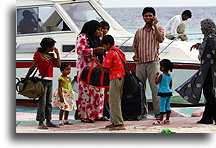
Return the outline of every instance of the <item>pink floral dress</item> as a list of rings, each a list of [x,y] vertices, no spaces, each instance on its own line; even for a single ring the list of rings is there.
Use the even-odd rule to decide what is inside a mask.
[[[91,86],[89,86],[85,84],[80,81],[80,74],[82,70],[85,66],[91,66],[93,62],[94,63],[94,67],[97,66],[93,61],[94,61],[93,56],[93,48],[89,48],[88,45],[88,40],[86,35],[84,34],[80,34],[77,38],[76,45],[76,49],[78,56],[78,58],[76,64],[77,71],[78,89],[78,115],[80,119],[98,119],[102,117],[103,117],[104,96],[104,88],[98,88]]]

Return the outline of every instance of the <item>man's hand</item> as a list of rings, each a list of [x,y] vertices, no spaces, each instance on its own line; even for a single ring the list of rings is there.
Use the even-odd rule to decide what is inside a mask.
[[[192,45],[192,47],[190,49],[191,52],[193,48],[196,48],[197,49],[199,45],[197,44],[196,44]]]
[[[135,55],[132,57],[134,61],[138,61],[139,60],[138,56]]]
[[[159,73],[158,71],[155,75],[155,79],[158,78],[159,74]]]
[[[158,22],[158,20],[155,16],[153,19],[152,26],[155,26]]]

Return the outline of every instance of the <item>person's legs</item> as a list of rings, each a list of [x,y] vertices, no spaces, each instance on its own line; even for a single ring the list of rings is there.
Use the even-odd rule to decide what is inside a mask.
[[[104,108],[103,115],[106,119],[107,116],[108,120],[110,118],[109,105],[108,101],[109,97],[108,99],[109,95],[108,92],[109,94],[109,88],[105,88],[104,95]]]
[[[177,33],[180,34],[184,34],[186,27],[187,26],[183,23],[181,23],[177,28]],[[183,41],[187,41],[188,39],[186,35],[180,35],[180,36]]]
[[[144,96],[147,96],[145,95],[146,89],[146,84],[147,74],[146,70],[145,63],[140,63],[142,64],[138,64],[136,67],[136,76],[143,82],[144,86]],[[144,103],[146,110],[146,114],[148,114],[148,106],[147,99],[148,98],[144,97]]]
[[[211,69],[209,69],[208,73],[205,80],[203,87],[203,92],[206,100],[205,107],[205,108],[202,119],[200,121],[207,124],[212,124],[214,119],[214,122],[216,118],[215,115],[216,117],[215,108],[215,99],[213,87],[213,83]]]
[[[39,126],[44,126],[43,122],[45,119],[45,111],[46,101],[47,87],[48,86],[44,85],[44,92],[43,96],[40,97],[38,101],[37,113],[36,120],[39,121]]]
[[[146,64],[147,66],[147,75],[148,79],[152,94],[152,101],[155,115],[158,116],[156,115],[160,114],[160,109],[159,96],[157,96],[158,87],[155,83],[155,75],[158,71],[159,73],[159,63],[157,62],[150,62]]]
[[[172,35],[165,35],[166,38],[172,40],[174,39],[174,36]]]
[[[64,120],[68,120],[69,112],[70,111],[65,111],[64,116]]]
[[[46,80],[47,82],[46,81],[47,85],[47,89],[46,100],[45,113],[45,117],[49,122],[51,120],[52,108],[52,94],[53,96],[52,91],[52,81],[50,80]]]
[[[184,33],[186,28],[186,25],[183,23],[181,23],[177,28],[177,33],[180,34]]]
[[[63,118],[64,110],[60,110],[59,113],[59,120],[62,120]]]
[[[61,110],[60,108],[59,115],[59,120],[58,125],[60,126],[64,126],[62,119],[64,114],[64,110]]]
[[[162,125],[163,124],[163,120],[165,112],[165,98],[164,97],[160,97],[160,110],[159,119],[157,119],[154,123],[153,121],[153,125]]]
[[[45,113],[46,125],[52,127],[58,127],[58,126],[54,124],[49,120],[51,120],[52,108],[52,80],[44,80],[45,85],[47,86],[46,96],[45,100],[46,98],[45,105]]]
[[[169,120],[171,111],[170,105],[170,101],[171,95],[170,97],[166,97],[166,103],[165,107],[166,111],[166,120]]]
[[[123,119],[121,109],[121,101],[123,86],[124,79],[122,78],[120,79],[114,79],[110,81],[110,86],[109,97],[110,113],[110,120],[112,124],[117,125],[122,125],[123,123]]]
[[[65,109],[64,114],[64,124],[67,125],[73,125],[73,123],[69,121],[68,122],[69,111],[66,111]]]
[[[160,118],[161,122],[163,119],[163,115],[164,115],[166,111],[165,108],[166,102],[166,98],[164,97],[160,97]],[[161,119],[161,117],[162,117],[162,118]]]

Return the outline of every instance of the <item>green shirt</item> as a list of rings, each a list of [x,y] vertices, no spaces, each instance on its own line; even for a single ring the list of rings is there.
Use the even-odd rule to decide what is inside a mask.
[[[62,81],[62,88],[67,89],[72,89],[71,81],[71,77],[69,77],[70,81],[71,82],[67,82],[63,77],[59,77],[61,78],[57,79]]]

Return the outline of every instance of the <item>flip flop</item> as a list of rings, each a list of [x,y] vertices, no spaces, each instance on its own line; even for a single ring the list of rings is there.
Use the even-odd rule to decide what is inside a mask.
[[[52,124],[48,126],[47,127],[59,128],[59,126],[54,124]]]
[[[123,126],[114,126],[110,128],[109,127],[109,131],[113,131],[118,130],[116,131],[121,130],[125,130],[127,129]]]
[[[63,125],[73,125],[73,123],[69,121],[67,121],[63,123],[65,124]]]
[[[103,118],[102,116],[102,121],[109,121],[109,120],[105,115]]]
[[[163,121],[157,120],[151,125],[163,125],[164,124]]]
[[[38,126],[38,129],[48,129],[48,127],[46,126]]]
[[[81,119],[81,122],[90,123],[94,123],[94,120],[92,119]]]
[[[92,119],[85,119],[85,123],[94,123],[94,120]]]

